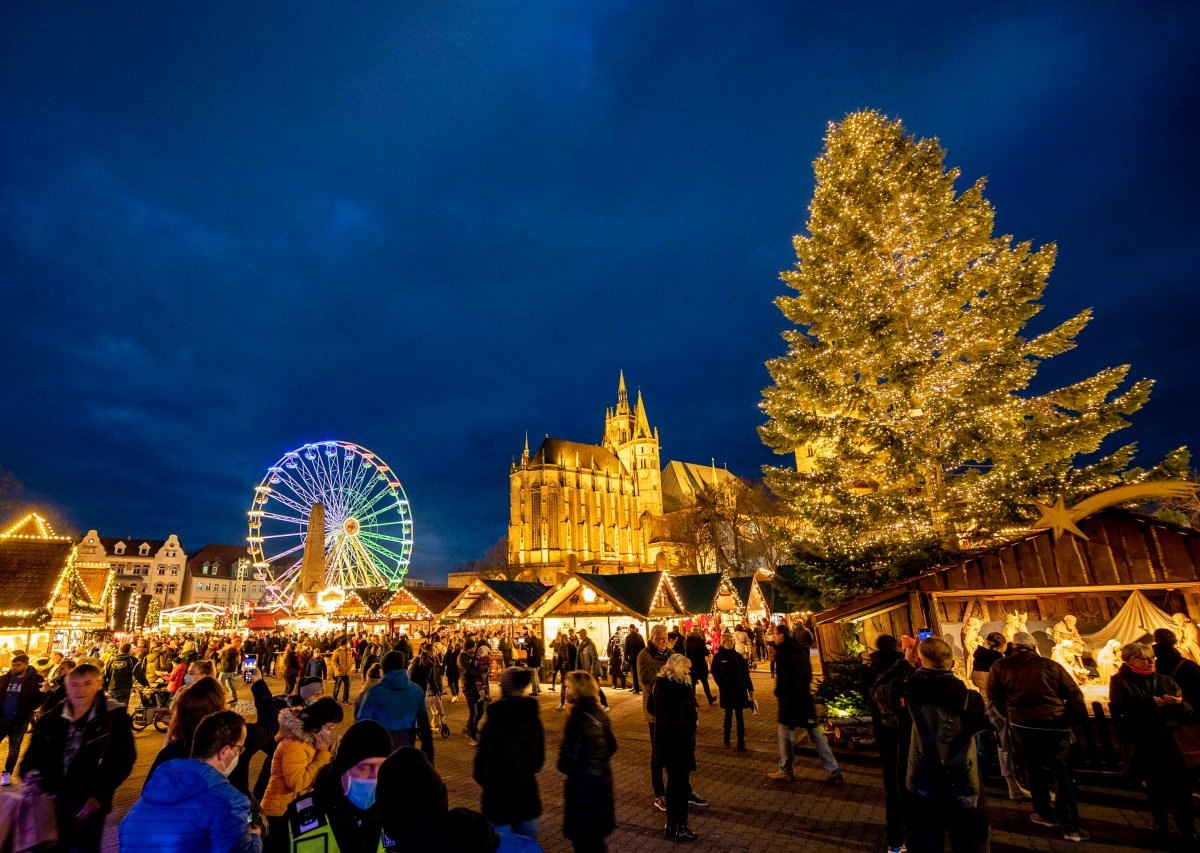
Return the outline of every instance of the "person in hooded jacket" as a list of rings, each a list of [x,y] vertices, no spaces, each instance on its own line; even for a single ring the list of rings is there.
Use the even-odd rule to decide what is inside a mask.
[[[697,834],[688,826],[688,808],[691,789],[689,776],[696,768],[695,753],[698,713],[694,687],[691,678],[691,663],[685,655],[672,654],[660,669],[651,689],[656,721],[653,748],[666,773],[666,822],[664,830],[667,839],[676,842],[691,842],[697,840]]]
[[[421,751],[409,746],[394,751],[385,759],[378,771],[377,778],[376,801],[381,820],[383,848],[390,853],[406,853],[410,851],[443,849],[445,844],[444,830],[449,809],[447,788],[437,771]]]
[[[363,720],[351,725],[343,737],[332,762],[319,771],[312,790],[299,796],[289,807],[286,817],[290,853],[300,853],[314,848],[339,853],[377,853],[381,845],[382,820],[378,803],[378,770],[392,750],[391,735],[378,722]]]
[[[499,829],[536,839],[542,807],[537,779],[544,762],[544,730],[539,717],[537,700],[526,694],[532,684],[532,673],[526,668],[510,667],[500,676],[501,699],[488,705],[474,763],[474,779],[482,788],[481,812]]]
[[[561,743],[557,766],[559,772],[565,775],[563,803],[564,820],[563,835],[572,842],[576,853],[602,853],[606,850],[605,839],[616,826],[611,757],[618,747],[609,720],[598,704],[598,686],[590,674],[580,671],[566,673],[567,697],[570,706]]]
[[[390,732],[395,748],[414,745],[414,730],[421,741],[422,749],[432,764],[434,757],[433,740],[426,706],[424,689],[412,682],[404,667],[406,660],[402,652],[393,651],[385,655],[383,663],[384,676],[381,682],[370,689],[358,709],[357,719],[377,721]]]
[[[41,703],[42,698],[43,678],[29,664],[28,655],[21,653],[12,658],[9,672],[0,677],[0,739],[7,739],[9,748],[0,785],[8,787],[11,783],[11,775],[16,766],[22,744],[29,722]]]
[[[910,727],[902,731],[899,720],[889,707],[872,701],[871,705],[873,729],[880,757],[885,798],[885,833],[889,853],[899,853],[904,848],[905,834],[903,806],[903,788],[898,769],[906,766]],[[877,637],[875,650],[870,654],[868,667],[863,671],[861,684],[864,694],[870,696],[875,683],[898,662],[905,658],[899,647],[899,643],[894,636],[884,634]]]
[[[120,652],[108,663],[105,674],[105,689],[110,698],[127,706],[133,688],[134,680],[134,670],[137,660],[130,654],[131,644],[126,643],[121,646]]]
[[[344,719],[341,706],[331,698],[323,698],[304,708],[286,708],[279,712],[279,729],[276,739],[278,743],[272,759],[270,778],[261,804],[269,823],[269,849],[278,850],[286,849],[287,827],[284,818],[288,807],[297,796],[312,786],[319,771],[333,760],[332,750],[335,740],[334,727]]]
[[[121,822],[119,831],[121,847],[126,850],[152,850],[158,853],[259,853],[263,848],[261,826],[253,824],[250,801],[247,796],[234,788],[226,778],[236,765],[245,743],[246,728],[244,719],[236,712],[223,710],[207,715],[197,727],[189,757],[169,762],[148,780],[139,799]]]

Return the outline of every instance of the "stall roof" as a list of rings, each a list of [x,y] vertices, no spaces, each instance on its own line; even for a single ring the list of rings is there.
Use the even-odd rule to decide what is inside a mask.
[[[65,569],[73,546],[70,541],[48,541],[0,539],[0,583],[4,590],[4,609],[10,613],[27,613],[28,615],[0,616],[0,628],[26,627],[47,621],[53,604],[51,600],[57,581]]]
[[[720,574],[711,574],[677,575],[671,577],[672,584],[679,597],[679,603],[683,612],[693,615],[709,614],[714,608],[722,579]]]
[[[933,595],[1034,594],[1056,591],[1085,592],[1090,589],[1124,589],[1200,585],[1200,532],[1164,520],[1113,507],[1080,520],[1077,525],[1087,538],[1083,540],[1069,533],[1056,538],[1051,530],[1039,531],[841,604],[816,615],[818,624],[840,620],[917,591]]]
[[[750,600],[751,592],[756,579],[752,576],[745,577],[735,577],[730,580],[741,601],[744,606],[748,606]]]
[[[462,618],[476,602],[490,595],[514,618],[522,618],[535,606],[547,597],[555,589],[535,582],[502,581],[477,578],[460,591],[449,605],[442,610],[441,615],[446,618]]]
[[[417,587],[401,587],[414,599],[420,603],[435,617],[441,616],[451,603],[457,598],[462,590],[458,588],[436,587],[423,586]]]

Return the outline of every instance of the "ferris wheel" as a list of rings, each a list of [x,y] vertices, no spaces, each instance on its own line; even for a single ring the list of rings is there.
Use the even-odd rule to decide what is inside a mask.
[[[249,549],[257,579],[264,581],[267,605],[290,605],[296,595],[310,523],[323,517],[323,535],[324,557],[324,586],[344,589],[378,587],[396,589],[404,580],[411,558],[413,534],[411,507],[399,479],[383,460],[358,444],[340,441],[310,443],[288,453],[269,469],[256,489],[249,513]]]

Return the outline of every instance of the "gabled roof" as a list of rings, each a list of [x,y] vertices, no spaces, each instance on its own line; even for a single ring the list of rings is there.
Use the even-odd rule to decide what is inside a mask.
[[[442,615],[447,608],[458,596],[461,590],[453,588],[423,586],[415,587],[403,586],[402,588],[414,599],[420,603],[435,617]]]
[[[678,595],[683,612],[695,615],[709,614],[713,609],[721,582],[721,575],[717,573],[705,574],[681,575],[672,576],[671,583]]]
[[[53,603],[51,599],[57,580],[66,567],[73,546],[70,541],[45,541],[0,539],[0,587],[3,591],[4,610],[15,615],[0,617],[0,627],[13,628],[42,624],[50,618],[49,610]]]
[[[519,614],[524,615],[554,589],[535,582],[480,579],[481,583]]]
[[[730,580],[743,605],[748,606],[755,579],[752,575],[744,577],[735,577]]]
[[[592,574],[574,573],[581,583],[592,588],[599,594],[612,601],[630,613],[644,620],[648,618],[653,608],[655,596],[666,572],[641,572],[621,574]],[[682,611],[682,606],[674,597],[673,593],[669,593],[677,610]]]
[[[724,468],[719,468],[712,464],[706,465],[669,460],[664,467],[662,474],[662,483],[664,511],[670,512],[696,505],[697,495],[706,488],[710,488],[738,481],[737,477]]]
[[[87,598],[94,604],[103,604],[104,593],[107,586],[112,569],[106,567],[84,566],[76,565],[76,572],[81,583],[87,592]]]
[[[562,464],[571,469],[591,470],[594,466],[601,472],[614,476],[627,475],[624,466],[615,454],[605,447],[560,439],[547,436],[538,449],[530,458],[529,465],[548,465],[556,467]]]

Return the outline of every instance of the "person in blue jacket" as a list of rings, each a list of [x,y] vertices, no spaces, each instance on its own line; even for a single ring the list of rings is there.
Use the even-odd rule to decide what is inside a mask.
[[[237,712],[225,710],[207,715],[196,729],[190,758],[166,762],[158,768],[148,781],[139,798],[120,825],[120,847],[127,850],[153,850],[157,853],[262,853],[261,823],[253,821],[249,798],[235,789],[226,778],[236,765],[245,744],[246,722]]]
[[[393,651],[384,656],[383,663],[384,678],[368,690],[362,699],[356,716],[356,720],[375,720],[391,733],[395,749],[407,746],[414,746],[414,729],[420,738],[423,752],[432,764],[434,757],[433,740],[427,710],[424,690],[410,680],[405,668],[406,660],[402,653]]]

